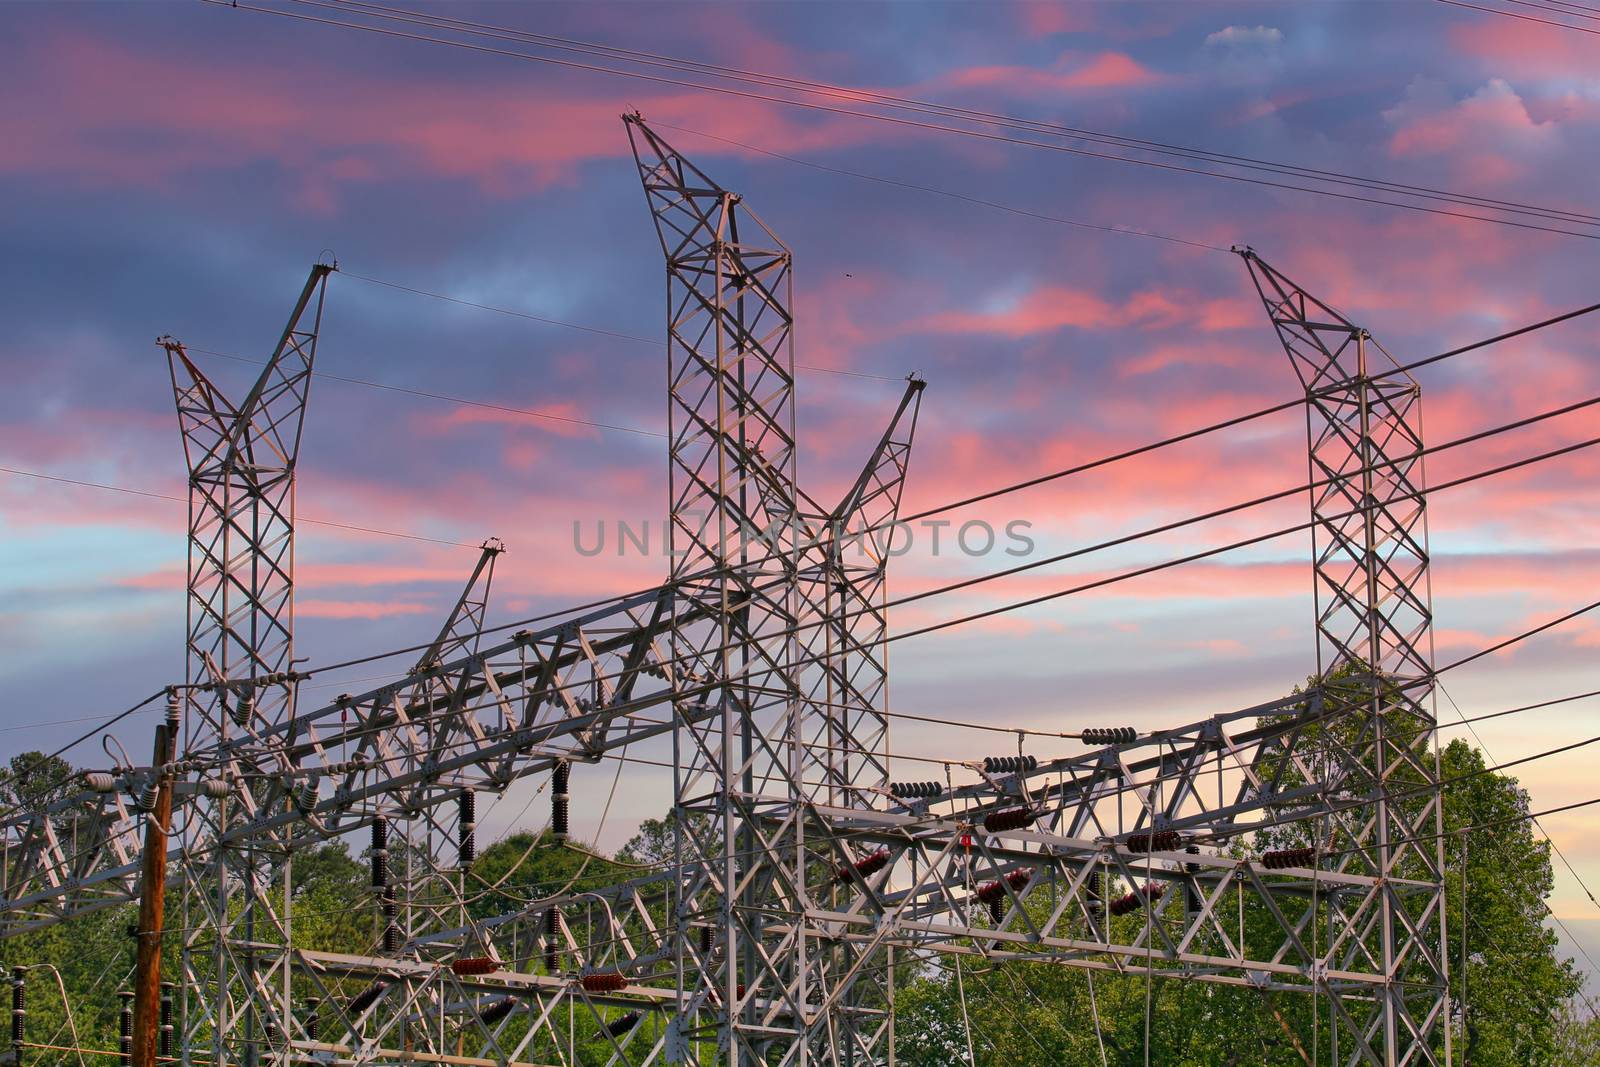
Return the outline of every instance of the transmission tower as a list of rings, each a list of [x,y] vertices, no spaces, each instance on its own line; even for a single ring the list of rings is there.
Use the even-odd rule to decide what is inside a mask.
[[[1247,265],[1308,398],[1318,645],[1313,682],[1306,690],[1145,734],[1113,723],[1073,724],[1084,749],[1067,755],[977,754],[941,780],[900,780],[888,728],[885,587],[923,387],[911,379],[859,474],[836,505],[821,505],[797,482],[791,253],[742,200],[689,162],[636,114],[623,117],[666,268],[670,577],[657,588],[555,616],[509,635],[483,630],[497,543],[487,543],[437,638],[408,672],[317,707],[295,704],[291,644],[293,466],[327,268],[316,267],[263,380],[235,410],[169,342],[192,475],[190,676],[181,687],[186,741],[171,764],[91,773],[77,796],[3,820],[7,848],[0,934],[14,934],[136,899],[144,796],[163,773],[174,776],[171,883],[182,888],[185,982],[179,1057],[186,1064],[570,1064],[581,1039],[607,1064],[866,1066],[894,1061],[894,972],[956,955],[1218,985],[1327,1003],[1329,1063],[1388,1066],[1449,1063],[1437,760],[1427,699],[1432,681],[1417,383],[1373,366],[1374,341],[1246,249]],[[671,744],[672,860],[600,887],[572,882],[516,902],[476,873],[478,800],[537,777],[551,788],[552,843],[564,844],[575,776],[649,743]],[[364,952],[317,950],[295,941],[291,868],[295,853],[338,838],[370,847],[372,940]],[[1291,1035],[1308,1063],[1322,1058],[1322,1034]]]

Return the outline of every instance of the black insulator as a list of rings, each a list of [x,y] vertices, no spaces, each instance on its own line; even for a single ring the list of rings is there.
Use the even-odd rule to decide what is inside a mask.
[[[605,971],[586,974],[581,977],[580,983],[586,992],[595,993],[617,992],[623,990],[628,984],[627,978],[620,971]]]
[[[277,1044],[277,1028],[275,1022],[269,1019],[264,1024],[264,1043],[269,1050]]]
[[[1129,851],[1139,853],[1174,851],[1181,845],[1181,835],[1175,830],[1159,830],[1152,833],[1138,833],[1129,836],[1126,841],[1126,847]]]
[[[387,818],[381,814],[374,817],[371,827],[370,861],[371,865],[371,885],[375,888],[382,888],[388,884],[388,850],[389,830]]]
[[[1202,910],[1202,901],[1197,882],[1191,877],[1185,884],[1185,911],[1190,914],[1195,914]],[[1193,862],[1184,862],[1184,871],[1191,876],[1197,874],[1201,869],[1201,865]],[[1196,845],[1188,845],[1184,851],[1188,854],[1197,856],[1200,852],[1200,848]]]
[[[386,886],[383,891],[381,909],[384,926],[382,937],[383,952],[387,955],[394,955],[399,951],[401,939],[401,930],[398,920],[398,907],[393,886]]]
[[[715,932],[711,926],[707,925],[699,927],[699,944],[702,955],[709,955],[713,949]]]
[[[19,967],[12,970],[12,1007],[11,1036],[12,1044],[19,1047],[25,1041],[26,998],[25,971]]]
[[[476,799],[474,790],[466,789],[459,796],[458,844],[458,865],[464,869],[473,863],[476,856],[475,832]]]
[[[564,842],[569,839],[570,825],[570,799],[569,788],[571,767],[569,761],[561,760],[554,765],[552,776],[552,814],[551,823],[553,839],[557,842]]]
[[[992,812],[985,816],[983,824],[985,830],[992,833],[1002,832],[1019,829],[1029,825],[1037,819],[1038,813],[1029,807],[1018,807],[1019,808],[1004,809]]]
[[[1091,872],[1085,882],[1084,887],[1085,894],[1089,908],[1094,911],[1098,911],[1104,905],[1105,889],[1105,875],[1103,871],[1096,870]]]
[[[1269,869],[1279,869],[1295,867],[1305,867],[1315,862],[1316,851],[1315,847],[1299,847],[1295,848],[1269,851],[1262,856],[1261,862],[1263,866]]]
[[[1031,771],[1036,769],[1038,765],[1038,759],[1032,755],[1018,756],[986,757],[983,761],[983,768],[986,773],[995,774],[1015,773]]]
[[[642,1013],[635,1011],[630,1011],[606,1025],[603,1032],[612,1037],[619,1037],[633,1030],[642,1021]]]
[[[173,1052],[175,1028],[173,1023],[175,983],[161,982],[160,987],[158,1055],[163,1058],[171,1058]]]
[[[307,998],[305,1005],[305,1015],[304,1028],[307,1040],[314,1042],[320,1040],[320,1008],[321,1002],[320,998]]]
[[[552,907],[545,911],[545,938],[544,959],[548,974],[556,974],[561,970],[562,954],[559,946],[560,920],[559,909]]]
[[[1164,886],[1158,883],[1150,882],[1142,887],[1112,901],[1108,908],[1113,916],[1125,915],[1137,910],[1147,902],[1159,899],[1165,892]]]
[[[847,884],[852,880],[852,871],[863,879],[884,868],[889,863],[889,853],[887,849],[879,849],[858,859],[849,865],[841,866],[836,869],[836,883]]]
[[[517,998],[508,996],[491,1001],[479,1011],[479,1018],[485,1025],[493,1025],[510,1014],[517,1004]]]
[[[378,979],[349,1001],[346,1007],[347,1013],[352,1016],[359,1015],[375,1003],[387,988],[388,982],[383,979]]]
[[[122,1003],[119,1019],[119,1050],[121,1062],[127,1067],[131,1067],[133,1056],[133,1007],[134,993],[130,991],[119,991],[118,995]]]
[[[995,899],[987,902],[989,913],[992,921],[994,925],[999,926],[1003,920],[1006,908],[1006,902],[1002,899]]]
[[[1097,745],[1110,745],[1130,743],[1136,740],[1138,736],[1137,730],[1131,727],[1114,727],[1110,728],[1088,728],[1081,731],[1080,737],[1086,744]]]
[[[889,789],[892,796],[899,798],[930,798],[940,796],[944,789],[943,783],[935,781],[924,782],[901,782],[891,783]]]

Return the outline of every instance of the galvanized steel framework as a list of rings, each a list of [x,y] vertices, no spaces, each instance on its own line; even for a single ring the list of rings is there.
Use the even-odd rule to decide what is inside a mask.
[[[167,343],[192,477],[190,674],[171,869],[184,897],[183,1063],[567,1063],[573,1033],[603,1041],[607,1063],[875,1064],[892,1061],[892,959],[963,953],[1320,996],[1329,1004],[1331,1063],[1449,1063],[1437,775],[1431,715],[1426,553],[1415,382],[1371,368],[1374,341],[1254,255],[1242,253],[1309,400],[1319,681],[1306,692],[1061,758],[972,765],[970,782],[947,791],[891,787],[883,588],[922,390],[913,380],[855,483],[836,507],[820,507],[797,485],[790,253],[747,207],[631,114],[625,122],[667,266],[671,579],[661,587],[505,637],[480,635],[496,544],[486,549],[435,644],[404,677],[317,708],[295,707],[292,649],[293,471],[328,267],[315,268],[272,360],[245,403],[233,409],[172,341]],[[469,918],[472,796],[665,736],[673,740],[675,862],[601,890],[563,891],[492,919]],[[140,809],[153,768],[121,768],[48,810],[7,818],[3,930],[12,934],[134,898]],[[288,870],[297,849],[378,825],[392,856],[368,906],[384,918],[367,954],[312,951],[293,944]],[[1271,863],[1221,846],[1255,840],[1309,848]],[[1268,934],[1232,922],[1248,905]]]

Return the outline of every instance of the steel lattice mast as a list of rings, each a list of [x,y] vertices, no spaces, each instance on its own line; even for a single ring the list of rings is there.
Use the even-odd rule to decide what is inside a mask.
[[[271,357],[243,401],[236,406],[192,363],[180,342],[164,337],[188,469],[190,495],[185,749],[198,749],[236,737],[257,739],[259,728],[292,721],[294,715],[293,638],[295,472],[318,340],[326,282],[333,266],[314,264]],[[287,953],[262,947],[291,941],[286,906],[270,900],[275,889],[286,898],[290,883],[287,850],[219,847],[206,866],[184,865],[184,908],[197,921],[184,923],[181,960],[184,977],[183,1031],[186,1047],[209,1041],[217,1065],[235,1056],[254,1067],[266,1032],[285,1029],[279,1002],[287,996],[290,980]],[[288,771],[290,767],[252,762],[228,769],[241,786],[233,797],[196,806],[200,818],[185,831],[186,845],[223,842],[233,820],[269,791],[244,779],[247,772]]]
[[[1433,685],[1424,490],[1421,465],[1420,388],[1364,331],[1246,249],[1240,251],[1286,353],[1307,393],[1318,677],[1332,712],[1340,721],[1325,734],[1330,788],[1371,802],[1329,820],[1322,848],[1339,855],[1335,869],[1369,874],[1383,880],[1371,895],[1331,897],[1330,935],[1345,941],[1344,957],[1371,954],[1392,980],[1379,994],[1330,981],[1325,984],[1338,1026],[1333,1033],[1336,1060],[1387,1064],[1438,1062],[1431,1042],[1437,1028],[1448,1032],[1443,872],[1442,812],[1433,716],[1424,703]],[[1400,787],[1421,795],[1420,802],[1392,803],[1388,795]]]

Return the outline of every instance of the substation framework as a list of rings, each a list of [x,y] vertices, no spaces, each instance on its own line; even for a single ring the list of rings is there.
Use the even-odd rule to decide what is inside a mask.
[[[88,774],[76,795],[5,820],[0,934],[11,935],[140,900],[140,960],[175,950],[182,981],[168,995],[172,1029],[158,1039],[153,970],[144,966],[131,1048],[136,1061],[211,1065],[566,1064],[573,1034],[603,1042],[606,1064],[892,1064],[896,968],[951,953],[1254,988],[1264,997],[1315,996],[1327,1005],[1329,1062],[1386,1066],[1450,1062],[1439,806],[1418,388],[1362,330],[1246,249],[1240,252],[1307,397],[1318,683],[1284,698],[1146,734],[1101,729],[1084,752],[1046,760],[1021,755],[972,763],[967,783],[895,781],[886,707],[885,580],[923,385],[913,378],[850,491],[833,507],[819,504],[797,484],[790,252],[749,208],[630,114],[624,120],[667,269],[670,575],[662,586],[504,636],[483,630],[497,544],[489,543],[436,640],[410,671],[319,707],[298,699],[293,643],[294,474],[330,265],[314,266],[272,358],[245,400],[234,407],[173,339],[165,339],[190,476],[187,679],[174,687],[151,764]],[[600,889],[565,890],[485,919],[468,910],[494,888],[474,875],[476,798],[549,773],[562,836],[570,767],[671,737],[675,850],[672,862]],[[313,950],[295,941],[292,868],[297,852],[337,837],[370,842],[376,934],[365,955]],[[1246,905],[1269,919],[1266,936],[1233,921]],[[176,936],[156,936],[162,890]]]

